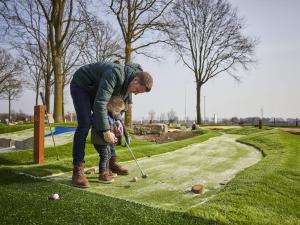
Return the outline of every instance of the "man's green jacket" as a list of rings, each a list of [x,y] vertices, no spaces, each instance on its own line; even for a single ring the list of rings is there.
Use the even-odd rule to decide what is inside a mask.
[[[76,71],[73,77],[74,81],[82,88],[88,92],[93,99],[94,97],[94,103],[93,107],[95,127],[98,132],[102,132],[110,129],[107,112],[107,104],[110,99],[112,95],[117,96],[121,96],[125,102],[128,98],[128,91],[127,93],[128,86],[131,81],[136,73],[142,71],[142,67],[138,64],[130,63],[124,65],[111,63],[95,63],[93,64],[89,64],[82,67]]]

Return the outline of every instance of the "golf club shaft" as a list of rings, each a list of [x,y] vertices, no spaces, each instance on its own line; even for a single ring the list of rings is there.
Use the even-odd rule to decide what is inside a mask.
[[[127,148],[130,152],[136,163],[138,167],[139,168],[142,175],[142,176],[146,176],[146,175],[142,169],[136,158],[133,153],[133,152],[130,147],[129,144],[128,144],[126,139],[125,138],[125,143]],[[123,127],[123,132],[124,136],[126,132],[128,136],[129,135],[127,130],[122,121],[120,121]]]
[[[142,175],[143,176],[145,176],[146,175],[142,169],[139,163],[133,153],[133,152],[127,142],[125,141],[127,147],[135,161],[138,167],[139,168]]]
[[[52,131],[52,127],[51,127],[48,114],[47,109],[45,109],[46,116],[48,125],[50,129],[51,135],[53,142],[54,147],[56,152],[57,158],[58,161],[59,159],[59,155],[57,150],[56,145],[54,138],[54,136]],[[45,102],[43,93],[41,91],[40,94],[42,101],[42,102],[45,107]]]

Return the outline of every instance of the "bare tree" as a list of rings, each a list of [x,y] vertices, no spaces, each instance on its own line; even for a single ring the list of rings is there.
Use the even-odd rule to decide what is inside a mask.
[[[22,68],[21,67],[20,62],[16,60],[4,49],[0,48],[0,94],[5,91],[5,86],[7,85],[7,81],[12,77],[16,77],[20,73]]]
[[[50,112],[50,103],[51,87],[53,83],[52,73],[53,74],[51,59],[51,53],[49,35],[46,19],[44,18],[41,7],[38,5],[37,0],[26,0],[22,1],[11,1],[10,8],[10,15],[9,19],[12,32],[10,44],[18,51],[20,59],[22,60],[27,69],[30,74],[26,80],[29,81],[29,86],[35,90],[36,98],[36,105],[37,103],[38,94],[41,84],[43,84],[45,93],[45,99],[47,107],[47,111]],[[41,82],[41,78],[43,78],[43,82]]]
[[[42,9],[44,17],[46,18],[49,35],[50,44],[51,50],[52,62],[54,74],[54,89],[55,87],[54,96],[54,118],[56,122],[62,122],[63,120],[63,71],[62,67],[63,49],[65,39],[69,31],[72,22],[73,10],[73,0],[53,0],[49,3],[45,2],[41,0],[36,0]]]
[[[164,123],[166,119],[166,114],[165,113],[161,113],[160,116],[160,122]]]
[[[86,32],[84,25],[85,20],[83,12],[81,8],[75,12],[73,17],[77,19],[71,19],[77,21],[71,23],[69,30],[70,30],[66,36],[63,47],[62,66],[63,83],[62,90],[63,88],[62,97],[62,110],[63,122],[65,115],[64,106],[66,101],[64,91],[65,93],[65,87],[70,84],[73,74],[80,65],[80,58],[82,58],[83,50],[88,43],[84,42],[78,43],[78,38],[81,34]]]
[[[163,18],[164,14],[174,0],[111,0],[109,7],[112,14],[116,16],[118,23],[120,27],[125,47],[124,51],[125,55],[125,63],[130,62],[132,58],[132,53],[141,54],[150,57],[155,58],[146,52],[145,53],[145,48],[155,45],[156,44],[163,43],[167,40],[165,38],[159,35],[161,31],[165,31],[169,24],[164,22],[165,21]],[[127,112],[125,116],[125,122],[127,126],[132,127],[132,104],[129,104]],[[130,103],[132,98],[130,94]]]
[[[155,118],[155,114],[156,114],[154,110],[150,110],[148,113],[149,115],[149,119],[151,125],[152,123]]]
[[[172,123],[178,120],[178,118],[175,111],[173,110],[175,109],[171,109],[167,114],[168,122],[171,123]]]
[[[201,87],[209,80],[223,74],[228,74],[236,80],[240,80],[235,71],[240,67],[247,69],[248,65],[254,62],[253,53],[257,42],[244,35],[242,20],[238,17],[237,12],[226,0],[177,0],[173,6],[171,15],[169,16],[172,24],[176,24],[176,29],[169,30],[170,42],[182,61],[193,73],[196,81],[197,99],[196,105],[197,115],[197,124],[201,124],[201,112],[200,108],[201,98]]]
[[[90,12],[85,9],[83,11],[84,20],[83,18],[83,32],[77,37],[77,41],[79,46],[83,46],[82,57],[82,61],[86,64],[98,62],[106,62],[113,61],[117,57],[121,55],[121,38],[111,27],[111,25],[100,20]]]
[[[19,98],[22,91],[22,82],[19,80],[11,76],[5,81],[5,85],[1,94],[0,93],[0,98],[6,100],[8,100],[9,106],[8,111],[9,115],[8,118],[10,122],[11,118],[11,102]]]
[[[43,78],[44,78],[42,69],[40,68],[41,64],[39,56],[39,51],[37,47],[33,45],[26,45],[18,49],[21,60],[22,66],[28,70],[24,71],[26,75],[23,77],[27,80],[26,84],[29,84],[29,87],[35,91],[35,105],[38,105],[38,101],[41,85],[42,87]]]
[[[9,10],[8,3],[9,5],[9,0],[0,0],[0,29],[2,34],[5,34],[8,30],[10,26],[9,19],[8,21],[9,15]],[[1,35],[0,39],[1,39],[6,35]]]

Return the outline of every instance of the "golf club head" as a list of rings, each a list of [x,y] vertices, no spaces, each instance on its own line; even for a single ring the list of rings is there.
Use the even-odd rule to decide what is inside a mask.
[[[143,179],[144,177],[144,179],[148,177],[148,175],[147,174],[143,174],[142,177]]]

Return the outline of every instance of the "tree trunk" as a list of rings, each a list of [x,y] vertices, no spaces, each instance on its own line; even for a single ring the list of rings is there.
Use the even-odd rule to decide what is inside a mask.
[[[125,125],[130,128],[132,128],[132,104],[129,104],[128,107],[128,109],[126,113],[125,114]],[[130,43],[126,43],[125,52],[125,63],[127,63],[131,61],[131,43],[129,42]],[[128,101],[132,103],[132,95],[130,92],[129,97],[130,100]]]
[[[196,88],[197,92],[196,90],[197,94],[196,92],[197,97],[196,102],[197,100],[196,104],[197,120],[197,124],[200,125],[202,124],[201,113],[201,89],[202,85],[201,84],[197,84],[196,82]]]
[[[63,114],[62,108],[63,100],[62,102],[63,92],[63,80],[62,73],[61,56],[60,51],[61,53],[61,49],[57,49],[56,52],[55,56],[53,62],[54,60],[53,66],[54,70],[55,82],[54,101],[54,118],[55,122],[61,122],[64,120],[63,119],[62,112]]]
[[[11,99],[10,95],[8,99],[9,106],[8,119],[9,124],[11,121]]]
[[[54,72],[54,76],[55,80],[54,85],[54,118],[55,122],[62,122],[63,118],[62,113],[62,107],[63,85],[62,62],[62,53],[63,49],[62,42],[63,17],[64,3],[63,1],[55,0],[52,3],[53,10],[51,15],[53,22],[54,34],[53,31],[50,33],[50,37],[53,37],[53,33],[54,35],[54,40],[52,39],[51,43],[53,68]]]
[[[65,86],[63,84],[62,93],[62,117],[64,123],[65,121],[65,117],[64,104],[64,90]]]

